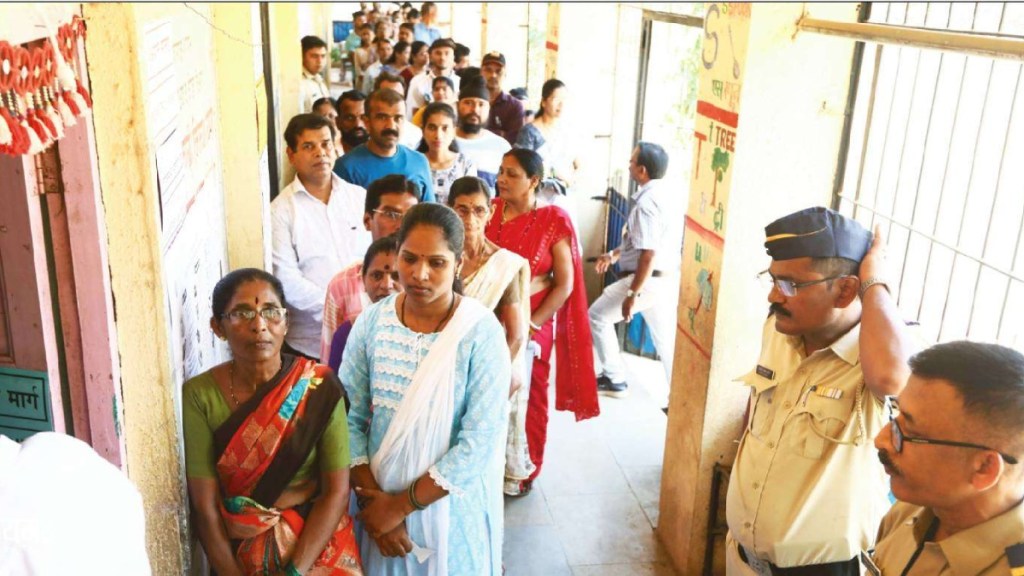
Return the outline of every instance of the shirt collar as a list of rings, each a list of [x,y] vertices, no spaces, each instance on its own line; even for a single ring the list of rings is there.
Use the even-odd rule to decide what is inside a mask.
[[[859,364],[859,339],[860,323],[858,323],[827,347],[817,351],[811,355],[822,353],[827,350],[831,352],[844,361],[852,366]],[[802,337],[786,335],[786,341],[790,347],[794,349],[798,358],[802,359],[806,358],[804,351],[805,347]]]
[[[859,362],[859,337],[860,325],[859,321],[856,325],[829,346],[828,348],[840,358],[851,365],[857,365]]]
[[[432,79],[438,77],[433,71],[433,67],[428,64],[428,65],[425,69],[426,74]],[[447,76],[444,76],[453,79],[457,77],[456,71],[453,68]],[[458,87],[458,83],[456,83],[456,87]]]
[[[650,190],[655,189],[657,185],[661,180],[659,179],[651,179],[646,183],[639,186],[636,193],[633,198],[634,200],[638,200],[639,198]]]
[[[1005,553],[1005,549],[1021,542],[1021,535],[1024,531],[1024,504],[1018,503],[1015,507],[982,523],[957,533],[937,543],[954,574],[979,574],[992,565]],[[931,509],[923,509],[920,513],[906,522],[913,522],[913,534],[915,540],[919,545],[935,516]]]
[[[322,78],[318,75],[320,74],[313,74],[309,72],[303,66],[302,71],[303,77],[307,79],[314,80],[322,80]]]
[[[331,177],[331,196],[328,200],[329,203],[335,198],[336,194],[340,192],[342,186],[342,182],[341,178],[332,172]],[[313,195],[308,192],[297,175],[296,175],[293,180],[291,185],[297,194],[301,192],[314,199]]]

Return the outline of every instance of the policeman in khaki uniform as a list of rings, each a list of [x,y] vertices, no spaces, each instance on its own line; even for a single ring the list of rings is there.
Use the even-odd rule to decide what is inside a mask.
[[[875,458],[872,440],[886,422],[885,396],[898,393],[906,379],[909,344],[903,322],[881,276],[885,250],[879,231],[874,237],[857,222],[820,206],[788,215],[766,226],[766,247],[773,263],[761,276],[771,281],[771,314],[764,325],[761,355],[755,368],[739,379],[751,388],[748,420],[732,471],[727,499],[727,573],[731,576],[766,575],[831,575],[860,574],[858,553],[872,544],[880,521],[889,506],[883,470]]]
[[[1024,355],[1003,346],[963,341],[935,345],[910,359],[911,376],[905,388],[893,404],[893,422],[874,438],[879,457],[891,479],[891,491],[900,500],[883,519],[873,555],[866,553],[861,557],[868,574],[919,576],[1016,576],[1024,574],[1024,409]]]

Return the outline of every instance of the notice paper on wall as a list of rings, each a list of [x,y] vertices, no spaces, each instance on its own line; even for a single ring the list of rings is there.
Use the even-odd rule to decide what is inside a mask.
[[[227,271],[226,240],[215,84],[213,73],[209,30],[189,25],[190,19],[166,18],[151,23],[144,29],[140,65],[145,72],[146,114],[156,176],[159,201],[157,208],[161,224],[161,241],[166,310],[170,342],[174,405],[180,418],[180,389],[184,381],[227,359],[227,349],[212,333],[209,323],[212,314],[211,297],[214,286]]]

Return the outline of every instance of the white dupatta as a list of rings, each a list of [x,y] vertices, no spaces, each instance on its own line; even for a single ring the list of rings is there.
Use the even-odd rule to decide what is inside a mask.
[[[511,489],[530,477],[537,467],[530,461],[526,431],[526,417],[530,387],[530,381],[535,345],[529,337],[530,303],[530,272],[528,260],[506,249],[498,249],[471,278],[464,280],[464,294],[477,299],[488,309],[494,309],[511,284],[516,283],[520,294],[521,320],[520,333],[526,335],[526,341],[512,362],[513,374],[518,376],[522,385],[509,401],[511,407],[505,454],[505,471],[506,493],[517,493],[519,488]]]
[[[370,460],[370,469],[383,490],[389,492],[402,491],[425,473],[449,451],[454,415],[455,368],[459,342],[490,311],[471,299],[463,298],[444,330],[439,334],[415,372],[396,413],[383,437],[380,447]],[[447,549],[450,518],[449,498],[445,497],[429,506],[425,510],[411,513],[405,520],[410,535],[421,531],[425,542],[415,542],[413,553],[405,557],[410,574],[425,574],[429,576],[446,576],[448,571]]]

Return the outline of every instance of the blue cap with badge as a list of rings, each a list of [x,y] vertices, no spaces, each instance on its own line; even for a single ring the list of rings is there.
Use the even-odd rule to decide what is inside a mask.
[[[775,260],[787,260],[805,257],[818,258],[843,258],[860,262],[868,251],[872,241],[872,234],[858,222],[835,211],[824,207],[815,207],[799,211],[776,220],[765,227],[766,240],[764,245],[768,254]]]

